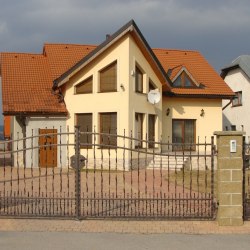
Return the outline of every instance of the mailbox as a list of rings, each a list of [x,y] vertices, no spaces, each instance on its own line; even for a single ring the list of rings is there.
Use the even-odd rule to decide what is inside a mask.
[[[70,157],[70,166],[75,169],[76,169],[77,165],[77,159],[76,155],[74,155]],[[85,167],[85,163],[86,159],[83,155],[79,155],[79,167],[81,168]]]

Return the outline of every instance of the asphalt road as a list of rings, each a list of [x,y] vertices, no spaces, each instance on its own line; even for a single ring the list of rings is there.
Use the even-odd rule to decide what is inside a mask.
[[[215,250],[246,250],[250,249],[250,235],[197,235],[175,234],[128,234],[106,233],[79,233],[71,232],[73,233],[57,232],[0,232],[0,250],[11,250],[15,249],[22,250],[83,250],[87,249],[94,250],[98,249],[109,250],[131,250],[151,249],[156,250],[160,249],[169,250],[167,249],[176,250],[184,249],[187,250],[206,250],[210,249]]]

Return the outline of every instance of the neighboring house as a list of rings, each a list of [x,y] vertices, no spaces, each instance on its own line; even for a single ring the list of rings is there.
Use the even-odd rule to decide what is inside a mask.
[[[232,130],[245,131],[247,136],[250,136],[250,120],[248,115],[250,106],[250,102],[249,98],[250,94],[250,55],[242,55],[237,58],[230,64],[222,69],[221,75],[230,88],[234,91],[235,97],[229,101],[223,101],[223,130]]]
[[[3,111],[4,115],[12,116],[12,134],[20,138],[24,136],[28,137],[49,132],[65,132],[69,126],[69,131],[73,130],[75,125],[80,125],[83,132],[98,132],[122,135],[130,136],[132,130],[132,136],[139,141],[132,141],[134,145],[124,145],[129,147],[138,148],[153,147],[155,143],[147,144],[139,140],[149,139],[156,142],[164,141],[173,142],[197,142],[201,138],[212,136],[214,131],[222,129],[222,99],[230,99],[234,94],[226,84],[199,52],[163,49],[151,49],[133,19],[98,46],[88,45],[58,44],[44,44],[43,54],[1,53],[1,69],[3,92]],[[29,151],[24,157],[26,166],[32,166],[42,165],[41,157],[42,153],[37,151]],[[161,100],[156,104],[148,103],[147,94],[151,89],[158,89],[162,96]],[[101,135],[98,139],[99,144],[110,144],[115,147],[120,143],[119,139]],[[53,152],[54,162],[59,162],[64,165],[67,159],[59,159],[57,153]],[[83,143],[92,141],[94,137],[84,136],[80,138]],[[33,144],[44,143],[37,140],[26,142],[25,147],[29,147]],[[67,138],[55,138],[66,144]],[[72,155],[74,150],[70,148],[67,154]],[[159,150],[168,150],[166,146]],[[95,158],[101,158],[101,152]],[[129,161],[131,154],[125,158]],[[15,144],[14,147],[23,147]],[[87,153],[91,154],[91,148]]]

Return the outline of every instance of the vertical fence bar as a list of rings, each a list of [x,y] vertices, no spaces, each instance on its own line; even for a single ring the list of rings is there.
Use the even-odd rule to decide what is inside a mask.
[[[214,157],[215,151],[214,138],[212,135],[211,140],[211,199],[210,199],[212,204],[211,211],[212,212],[211,216],[213,216],[215,211],[213,210],[215,210],[214,201]]]
[[[80,128],[79,126],[75,126],[75,158],[76,162],[75,171],[75,213],[76,219],[78,219],[79,221],[81,214],[81,188],[80,184],[81,180],[80,163],[79,161],[80,149]]]

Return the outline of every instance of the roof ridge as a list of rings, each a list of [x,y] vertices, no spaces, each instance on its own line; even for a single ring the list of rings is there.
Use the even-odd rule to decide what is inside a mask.
[[[0,52],[0,54],[5,54],[20,55],[25,55],[29,56],[27,55],[36,56],[43,56],[43,54],[37,53],[32,53],[26,52],[28,53],[24,52]]]
[[[187,52],[194,52],[201,53],[197,50],[193,50],[183,49],[174,49],[170,48],[172,49],[166,48],[151,48],[154,50],[162,50],[166,51],[166,50],[170,51],[174,51]]]
[[[64,45],[79,46],[91,46],[96,47],[99,45],[93,44],[82,44],[68,43],[49,43],[45,42],[44,45],[44,46],[49,45]]]

